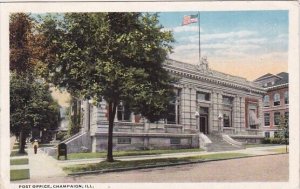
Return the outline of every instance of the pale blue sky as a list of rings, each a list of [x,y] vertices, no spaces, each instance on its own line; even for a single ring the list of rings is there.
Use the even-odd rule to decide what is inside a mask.
[[[246,78],[252,80],[266,73],[271,73],[276,74],[283,71],[287,71],[288,57],[288,11],[282,10],[276,10],[272,11],[200,11],[200,17],[201,39],[201,56],[207,56],[211,68],[216,70],[234,75],[241,76]],[[169,57],[175,60],[196,64],[199,62],[198,43],[199,42],[198,23],[194,23],[186,26],[181,25],[184,14],[185,15],[197,14],[198,12],[189,11],[191,12],[159,12],[159,19],[165,30],[172,30],[176,41],[172,44],[174,53],[170,54]],[[37,16],[34,13],[33,17]]]
[[[201,54],[213,59],[218,58],[226,59],[247,58],[250,56],[265,56],[273,54],[278,56],[287,64],[288,38],[288,11],[215,11],[213,12],[200,12],[201,42]],[[181,26],[182,19],[184,15],[197,14],[197,12],[164,12],[159,14],[161,24],[167,29],[172,30],[176,41],[173,45],[174,47],[174,53],[169,57],[192,63],[197,63],[198,59],[198,23],[194,23],[186,26]]]

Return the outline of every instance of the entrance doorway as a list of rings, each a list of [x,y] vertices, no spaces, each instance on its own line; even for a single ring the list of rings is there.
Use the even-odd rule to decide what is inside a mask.
[[[208,134],[207,123],[207,115],[203,116],[200,116],[200,132],[205,133],[203,134]]]
[[[199,122],[200,128],[200,132],[205,133],[203,134],[208,134],[208,112],[209,112],[207,107],[200,107],[200,117]]]

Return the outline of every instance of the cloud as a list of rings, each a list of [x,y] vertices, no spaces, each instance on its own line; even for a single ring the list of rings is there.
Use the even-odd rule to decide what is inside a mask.
[[[242,31],[231,32],[223,33],[207,34],[205,34],[201,35],[201,41],[220,40],[219,39],[238,38],[242,38],[249,37],[257,35],[257,32],[253,31],[242,30]]]
[[[287,53],[288,35],[284,34],[279,35],[274,37],[259,33],[255,31],[245,30],[239,30],[241,31],[236,31],[224,33],[202,34],[201,37],[201,55],[210,58],[217,58],[227,60],[231,60],[236,59],[247,61],[245,60],[253,59],[253,57],[260,59],[268,59],[268,60],[277,58],[285,62],[287,61]],[[170,56],[173,58],[185,62],[194,63],[198,62],[199,49],[198,42],[199,39],[197,33],[192,35],[188,35],[182,36],[177,38],[177,44],[179,45],[174,46],[174,53]]]
[[[162,28],[161,31],[171,31],[175,33],[188,32],[198,32],[199,30],[198,26],[190,25],[187,25],[183,26],[179,26],[172,28]],[[200,31],[203,32],[203,30],[200,26]]]

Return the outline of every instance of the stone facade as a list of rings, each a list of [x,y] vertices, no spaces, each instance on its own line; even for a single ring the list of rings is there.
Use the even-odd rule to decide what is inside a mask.
[[[176,77],[180,78],[174,89],[177,93],[177,97],[174,103],[174,111],[171,116],[156,123],[150,123],[142,117],[131,114],[121,115],[122,110],[124,114],[126,108],[120,108],[120,115],[116,115],[114,129],[114,149],[144,149],[167,148],[190,148],[199,147],[199,132],[207,135],[213,133],[224,133],[237,138],[242,141],[262,135],[261,128],[262,130],[263,111],[262,98],[266,91],[260,86],[243,78],[226,74],[209,69],[206,59],[204,59],[200,65],[194,65],[172,60],[168,60],[165,64],[164,68],[171,74]],[[84,127],[86,131],[90,132],[92,147],[92,151],[101,151],[107,149],[107,139],[108,125],[106,103],[103,101],[98,107],[92,106],[88,101],[83,101],[84,113]]]

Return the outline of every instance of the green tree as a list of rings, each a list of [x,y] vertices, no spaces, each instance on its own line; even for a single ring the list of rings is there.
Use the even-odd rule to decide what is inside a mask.
[[[20,145],[19,152],[24,153],[25,142],[33,128],[37,128],[40,130],[53,130],[57,128],[58,124],[59,117],[58,110],[59,112],[59,107],[58,103],[53,100],[51,96],[49,91],[49,87],[45,84],[37,81],[31,81],[30,79],[22,77],[22,76],[11,71],[10,84],[10,132],[19,137]]]
[[[173,40],[172,33],[168,31],[163,31],[162,27],[159,23],[157,14],[135,13],[73,13],[61,15],[56,18],[50,15],[44,17],[41,23],[41,33],[45,39],[41,45],[44,48],[49,50],[49,57],[44,57],[41,72],[46,79],[57,86],[66,88],[73,95],[88,99],[93,98],[97,103],[104,99],[108,105],[108,119],[109,123],[107,161],[112,163],[113,159],[112,148],[113,126],[117,105],[121,102],[126,103],[136,114],[140,113],[151,121],[165,117],[167,107],[173,95],[172,84],[174,81],[162,67],[167,55],[173,49],[170,45]]]
[[[69,122],[68,129],[68,136],[71,136],[79,132],[80,131],[81,123],[81,109],[80,102],[79,100],[74,98],[75,97],[71,97],[70,103],[70,107],[68,113],[68,118]]]
[[[31,131],[32,127],[36,127],[42,129],[49,129],[57,127],[58,109],[58,104],[54,102],[50,94],[48,85],[42,82],[35,77],[35,68],[38,58],[38,49],[35,43],[36,39],[34,34],[35,24],[28,14],[20,13],[10,14],[10,21],[9,25],[10,35],[10,72],[11,70],[10,79],[10,131],[19,138],[20,142],[19,149],[19,153],[24,153],[25,143],[26,139]]]
[[[287,116],[280,116],[280,120],[277,133],[278,133],[278,136],[282,142],[283,140],[286,145],[286,151],[287,153],[287,148],[289,137],[289,117]]]

